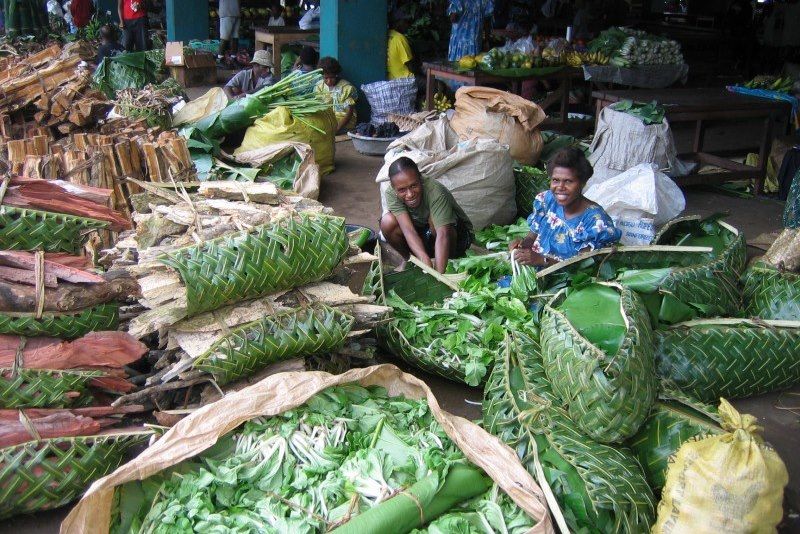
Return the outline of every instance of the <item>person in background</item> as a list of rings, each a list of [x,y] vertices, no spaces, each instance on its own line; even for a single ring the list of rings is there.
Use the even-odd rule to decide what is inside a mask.
[[[302,48],[299,56],[295,62],[293,69],[295,71],[299,71],[303,73],[307,73],[317,69],[318,53],[313,47],[307,45]]]
[[[573,147],[565,147],[555,153],[547,163],[547,171],[550,178],[550,189],[537,195],[533,203],[533,211],[527,220],[531,232],[523,240],[513,240],[508,248],[515,251],[515,258],[520,264],[540,267],[549,266],[582,253],[617,243],[622,235],[611,219],[600,206],[584,197],[581,192],[594,171],[581,149]]]
[[[466,55],[474,55],[480,53],[482,46],[482,32],[488,25],[494,9],[494,0],[451,0],[447,10],[452,26],[448,52],[448,60],[455,61]]]
[[[238,44],[241,12],[239,0],[219,0],[219,21],[220,43],[218,53],[218,61],[221,63],[228,63],[227,59],[229,51],[232,56],[236,56],[238,49]]]
[[[380,223],[381,234],[388,243],[407,259],[411,254],[443,274],[449,259],[463,256],[474,238],[472,225],[469,219],[448,190],[436,180],[422,176],[415,162],[407,157],[400,157],[389,166],[390,188],[385,191],[385,199],[389,211],[382,216]]]
[[[588,0],[576,0],[575,5],[575,12],[572,23],[573,29],[573,38],[587,40],[591,38],[591,29],[590,25],[593,19],[593,15]]]
[[[254,54],[251,64],[251,68],[240,71],[227,83],[223,89],[229,99],[237,99],[253,93],[267,86],[274,84],[274,78],[271,73],[273,62],[271,55],[267,50],[257,50]]]
[[[105,25],[101,27],[99,32],[101,44],[98,48],[98,52],[95,61],[95,65],[99,65],[105,58],[114,56],[124,51],[124,47],[118,42],[116,30],[112,25]]]
[[[286,24],[283,15],[283,11],[281,6],[278,1],[273,1],[270,7],[270,17],[268,21],[268,26],[285,26]]]
[[[404,33],[408,30],[409,24],[409,17],[403,10],[395,10],[392,14],[388,36],[387,55],[387,75],[389,80],[401,78],[413,77],[414,75],[412,68],[414,57],[410,44]]]
[[[351,83],[341,78],[341,64],[333,57],[324,57],[320,59],[318,67],[322,69],[323,79],[315,86],[315,93],[324,101],[332,104],[333,109],[337,122],[337,134],[352,129],[356,126],[357,119],[355,109],[357,90]]]
[[[120,22],[120,27],[123,31],[123,46],[127,52],[138,51],[145,51],[149,49],[148,37],[147,13],[145,0],[118,0],[118,14]]]
[[[87,26],[91,20],[92,15],[94,10],[94,6],[91,0],[72,0],[70,4],[70,12],[72,16],[73,23],[77,29],[81,29]]]

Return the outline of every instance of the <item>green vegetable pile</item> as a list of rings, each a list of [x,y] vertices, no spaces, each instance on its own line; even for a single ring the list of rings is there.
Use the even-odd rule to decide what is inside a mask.
[[[530,230],[525,218],[519,218],[515,223],[506,226],[500,225],[491,225],[475,233],[475,242],[476,244],[489,250],[507,250],[509,242],[515,239],[521,239],[527,236]]]
[[[533,521],[488,479],[482,471],[468,462],[432,415],[426,401],[387,396],[385,388],[349,385],[324,390],[299,408],[274,417],[250,420],[238,431],[228,435],[201,456],[141,481],[129,482],[118,489],[112,514],[112,533],[268,532],[289,533],[310,533],[334,530],[341,533],[422,532],[502,532],[521,534],[534,526]]]
[[[642,65],[656,65],[683,64],[684,60],[679,42],[641,31],[623,27],[612,27],[600,33],[598,37],[589,43],[589,50],[593,52],[600,52],[612,58],[609,64],[620,67],[628,67]]]
[[[661,124],[665,117],[665,108],[661,105],[654,101],[647,104],[641,103],[636,103],[629,100],[623,100],[611,106],[615,111],[621,111],[638,118],[646,125]]]

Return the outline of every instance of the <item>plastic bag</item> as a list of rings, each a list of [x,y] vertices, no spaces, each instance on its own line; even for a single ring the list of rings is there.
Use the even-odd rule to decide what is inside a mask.
[[[728,433],[684,443],[669,465],[666,482],[658,509],[658,518],[652,534],[734,534],[775,532],[783,514],[782,505],[784,488],[788,482],[788,474],[784,464],[775,451],[765,445],[759,435],[761,430],[753,416],[740,414],[722,398],[719,411],[723,427]]]
[[[584,196],[602,206],[622,232],[621,243],[627,245],[645,245],[650,243],[655,235],[656,227],[660,226],[679,215],[685,209],[685,198],[679,187],[667,176],[659,171],[654,164],[640,164],[612,178],[591,178],[584,190]]]
[[[221,111],[227,106],[228,99],[222,88],[214,87],[200,97],[187,103],[174,114],[172,123],[174,127],[197,122],[208,116]]]
[[[312,29],[320,29],[320,7],[316,7],[308,10],[300,19],[298,25],[301,29],[305,30]]]
[[[243,153],[265,147],[272,144],[285,141],[294,141],[309,144],[314,151],[314,155],[322,176],[329,174],[334,171],[334,138],[337,125],[333,111],[329,109],[307,116],[303,117],[302,121],[294,118],[288,108],[280,106],[268,114],[256,120],[253,126],[249,127],[239,148],[235,150],[234,155],[238,156]],[[323,131],[318,131],[308,125],[315,127]]]

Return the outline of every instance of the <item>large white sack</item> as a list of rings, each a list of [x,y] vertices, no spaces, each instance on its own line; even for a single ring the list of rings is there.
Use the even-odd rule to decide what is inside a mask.
[[[395,159],[405,156],[415,161],[423,175],[440,181],[453,195],[456,201],[470,219],[476,231],[492,224],[510,224],[516,216],[515,191],[515,182],[513,174],[513,162],[507,146],[490,139],[474,139],[460,142],[457,135],[450,126],[448,120],[444,117],[438,120],[426,122],[405,136],[394,141],[388,148],[384,164],[375,180],[380,184],[382,213],[388,212],[384,194],[389,185],[388,168]]]
[[[658,170],[658,166],[651,164],[641,164],[631,168],[624,172],[613,177],[592,177],[584,189],[584,196],[600,205],[614,221],[616,226],[622,231],[621,243],[628,245],[640,245],[649,244],[655,234],[656,228],[676,217],[685,209],[685,198],[679,187],[666,175]]]

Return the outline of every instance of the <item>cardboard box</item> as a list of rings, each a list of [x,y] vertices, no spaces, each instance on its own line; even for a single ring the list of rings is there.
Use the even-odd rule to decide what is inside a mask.
[[[182,42],[170,42],[166,44],[165,55],[165,62],[169,69],[171,77],[175,78],[183,87],[191,87],[207,85],[215,85],[217,81],[217,70],[215,58],[213,54],[200,52],[192,54],[185,54]]]

